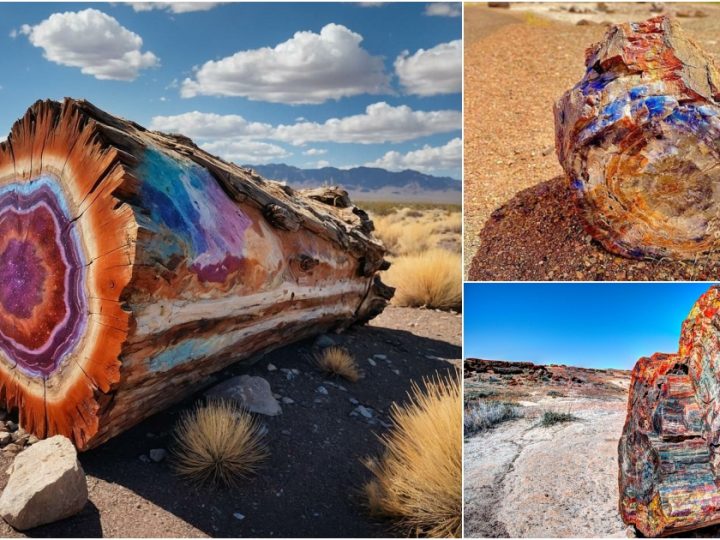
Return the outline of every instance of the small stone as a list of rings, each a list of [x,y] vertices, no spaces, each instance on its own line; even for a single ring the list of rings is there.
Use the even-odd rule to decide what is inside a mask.
[[[254,413],[272,416],[281,414],[282,410],[276,398],[274,398],[268,381],[261,377],[245,375],[231,378],[209,390],[205,395],[212,398],[222,398],[234,401],[247,410]]]
[[[142,462],[147,464],[151,462],[150,458],[147,455],[143,454],[139,456],[139,460]]]
[[[294,404],[295,402],[292,398],[285,396],[286,397],[282,397],[282,403],[287,404]]]
[[[22,451],[22,447],[19,445],[15,443],[11,443],[4,447],[3,452],[7,455],[14,455],[19,453]]]
[[[274,364],[270,363],[267,364],[267,369],[269,372],[273,372],[277,370],[277,368]]]
[[[394,371],[392,372],[399,376],[400,374],[400,370],[396,369],[391,370]]]
[[[30,435],[29,440],[28,438],[27,444],[30,445],[38,443],[39,441],[38,437],[37,437],[34,435]]]
[[[167,454],[166,450],[161,448],[158,448],[149,450],[149,457],[153,462],[158,463],[164,460]]]
[[[233,513],[233,515],[235,519],[241,520],[245,519],[245,516],[242,514],[238,512]]]
[[[0,446],[4,446],[8,444],[12,441],[12,435],[9,433],[5,431],[1,431],[0,434]]]
[[[291,431],[289,430],[281,430],[281,433],[284,435],[289,435],[287,436],[291,435]]]
[[[381,354],[374,354],[373,357],[374,358],[378,360],[387,360],[387,355]]]
[[[373,416],[372,410],[363,406],[364,405],[358,405],[355,409],[354,411],[366,418],[372,418]]]
[[[322,398],[316,398],[312,401],[316,404],[320,404],[324,402]]]
[[[350,399],[349,397],[349,402],[354,405],[358,405],[359,403],[360,402],[356,399],[352,397]]]
[[[328,391],[324,386],[320,386],[316,388],[316,392],[321,394],[324,395],[328,395]]]
[[[326,334],[322,334],[316,338],[314,345],[319,348],[322,349],[330,347],[337,345],[336,344],[335,340]]]
[[[377,365],[375,361],[371,358],[369,358],[368,361],[369,364],[374,367]]]
[[[88,499],[87,483],[84,472],[77,458],[77,453],[71,441],[63,436],[54,436],[40,442],[16,457],[11,468],[10,477],[0,499],[0,515],[15,529],[24,530],[50,523],[75,515],[83,509]]]

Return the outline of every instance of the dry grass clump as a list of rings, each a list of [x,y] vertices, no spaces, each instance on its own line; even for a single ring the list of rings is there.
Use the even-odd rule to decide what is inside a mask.
[[[391,255],[397,256],[419,254],[443,244],[453,243],[454,238],[460,236],[462,219],[460,211],[449,211],[441,208],[427,209],[420,211],[407,208],[402,208],[386,215],[373,216],[376,236],[381,239]]]
[[[476,403],[471,403],[467,405],[465,409],[464,420],[465,431],[466,435],[470,435],[488,430],[501,423],[520,418],[524,415],[523,411],[520,405],[514,403],[493,401],[479,401]]]
[[[174,468],[179,475],[199,484],[224,485],[228,486],[236,485],[240,479],[246,478],[257,470],[260,463],[269,455],[260,426],[254,417],[231,402],[224,400],[213,400],[205,404],[197,404],[194,409],[184,412],[176,425],[174,433],[174,444],[172,450]]]
[[[462,302],[462,280],[460,254],[454,253],[440,249],[434,249],[422,254],[402,257],[394,260],[390,269],[385,273],[384,278],[388,285],[395,287],[396,291],[392,301],[395,305],[413,307],[424,307],[448,310],[460,310]]]
[[[351,382],[356,382],[360,377],[360,373],[357,365],[352,355],[345,349],[336,346],[332,346],[325,349],[316,356],[316,365],[323,371],[331,375],[341,377]]]
[[[398,528],[406,535],[437,537],[460,537],[462,518],[462,420],[460,379],[458,374],[453,377],[439,377],[425,381],[425,391],[413,383],[410,402],[403,406],[393,404],[391,412],[393,427],[388,434],[381,438],[385,448],[382,457],[368,461],[368,466],[374,477],[364,488],[371,512],[375,515],[394,519]]]

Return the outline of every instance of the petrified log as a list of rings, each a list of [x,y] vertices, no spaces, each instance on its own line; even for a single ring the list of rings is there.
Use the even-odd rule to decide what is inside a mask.
[[[87,102],[67,99],[62,104],[51,101],[35,102],[0,146],[0,402],[19,410],[22,427],[42,438],[60,433],[72,439],[80,450],[95,446],[194,391],[202,379],[236,361],[313,334],[365,321],[382,311],[393,291],[381,283],[377,272],[387,267],[382,244],[372,237],[372,221],[337,188],[298,192],[203,152],[187,138],[148,131],[134,123],[111,116]]]
[[[638,23],[626,23],[611,27],[603,40],[586,51],[586,75],[555,104],[556,146],[558,158],[577,197],[579,211],[589,233],[609,251],[629,257],[689,259],[718,247],[718,221],[720,205],[720,123],[718,101],[720,97],[720,77],[711,59],[692,41],[684,36],[678,25],[664,15]]]
[[[683,324],[678,354],[656,354],[649,358],[641,358],[633,368],[626,421],[619,444],[619,508],[623,521],[632,524],[646,536],[662,536],[720,523],[720,287],[712,286],[696,303]]]

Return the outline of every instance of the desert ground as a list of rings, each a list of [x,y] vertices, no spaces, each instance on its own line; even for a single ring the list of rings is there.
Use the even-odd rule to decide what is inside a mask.
[[[529,363],[505,362],[501,363],[467,359],[465,370],[465,410],[484,404],[510,404],[517,412],[517,417],[504,420],[488,428],[468,432],[466,420],[465,461],[465,536],[470,537],[636,537],[636,531],[622,522],[618,512],[618,468],[617,447],[625,419],[630,371],[610,369],[592,369],[555,365],[542,366]],[[571,415],[572,420],[542,426],[542,420],[546,412]],[[683,534],[694,537],[717,537],[720,527],[713,526]]]
[[[469,278],[478,280],[569,279],[641,280],[646,279],[702,279],[720,274],[717,257],[688,263],[669,263],[662,261],[633,261],[610,254],[583,232],[583,228],[570,203],[554,147],[553,102],[584,75],[584,49],[602,38],[609,23],[646,19],[661,12],[675,16],[687,34],[716,59],[720,56],[720,41],[717,35],[720,6],[709,4],[588,4],[556,3],[552,4],[511,4],[509,8],[488,8],[486,3],[465,5],[465,154],[465,196],[464,267]]]

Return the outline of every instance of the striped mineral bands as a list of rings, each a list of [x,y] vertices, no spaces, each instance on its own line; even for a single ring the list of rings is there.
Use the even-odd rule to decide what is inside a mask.
[[[27,375],[49,377],[59,368],[67,354],[73,350],[84,330],[86,314],[86,303],[83,287],[83,272],[82,252],[74,226],[69,219],[64,199],[56,180],[47,175],[27,183],[11,183],[0,188],[0,307],[0,346],[5,358]]]
[[[718,247],[718,220],[720,208],[720,109],[717,104],[719,76],[711,60],[666,17],[657,17],[641,23],[626,23],[611,28],[603,41],[587,51],[587,70],[582,80],[559,100],[555,106],[556,144],[559,159],[577,196],[579,209],[588,231],[610,251],[631,257],[688,259]]]
[[[712,287],[698,301],[683,324],[678,354],[658,354],[639,360],[633,369],[626,422],[619,444],[620,511],[624,522],[635,525],[645,536],[666,535],[720,523],[720,402],[720,300],[720,288]]]

